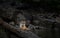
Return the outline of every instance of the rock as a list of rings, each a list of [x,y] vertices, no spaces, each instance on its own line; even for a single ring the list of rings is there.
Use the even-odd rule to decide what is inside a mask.
[[[56,17],[56,22],[60,23],[60,17]]]

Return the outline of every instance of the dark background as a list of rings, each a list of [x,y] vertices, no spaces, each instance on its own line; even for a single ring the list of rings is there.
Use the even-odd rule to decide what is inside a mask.
[[[23,14],[23,17],[24,15],[26,19],[31,21],[31,24],[35,25],[33,26],[37,26],[42,27],[40,29],[36,28],[38,29],[35,29],[34,33],[38,35],[39,37],[44,38],[60,38],[60,0],[0,0],[0,17],[4,19],[3,20],[9,23],[11,21],[15,21],[16,16],[15,18],[16,14],[20,13],[19,12]],[[0,38],[18,38],[18,37],[6,29],[1,26],[0,27]],[[37,21],[35,20],[40,21],[38,23],[33,21]],[[19,18],[18,17],[18,19],[19,19]]]

